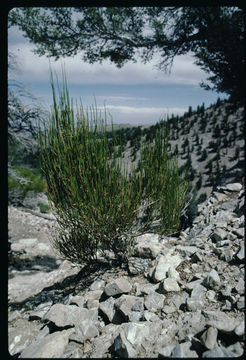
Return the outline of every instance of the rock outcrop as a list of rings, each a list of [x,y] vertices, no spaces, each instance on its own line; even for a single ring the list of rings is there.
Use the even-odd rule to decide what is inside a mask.
[[[9,353],[19,358],[41,358],[54,357],[64,358],[145,357],[188,357],[237,357],[243,355],[245,330],[244,309],[245,305],[244,286],[244,190],[241,182],[218,187],[206,202],[199,205],[199,213],[192,226],[181,232],[178,237],[168,237],[155,234],[146,234],[136,239],[136,247],[129,261],[128,269],[99,267],[79,269],[64,261],[59,260],[55,268],[36,272],[11,268],[9,282]],[[37,245],[37,241],[32,238],[12,243],[12,253],[24,251],[23,256]]]

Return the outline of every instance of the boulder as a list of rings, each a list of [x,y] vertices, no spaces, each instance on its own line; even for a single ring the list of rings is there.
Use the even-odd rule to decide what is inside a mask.
[[[236,292],[240,294],[241,295],[245,293],[245,283],[243,279],[241,277],[237,283],[235,287]]]
[[[220,283],[220,278],[216,270],[214,269],[212,269],[208,275],[205,278],[202,284],[211,289],[217,289],[219,287]]]
[[[98,329],[93,322],[93,320],[87,320],[89,319],[81,321],[79,324],[76,325],[75,330],[69,337],[69,341],[70,340],[82,343],[84,341],[95,337],[99,335],[99,333]]]
[[[158,291],[164,294],[168,292],[175,292],[180,291],[180,288],[176,280],[172,278],[165,278],[160,284]]]
[[[183,260],[178,254],[174,255],[172,255],[169,251],[169,253],[163,256],[163,255],[158,259],[157,264],[154,271],[152,276],[154,281],[159,282],[163,280],[167,277],[167,273],[170,267],[175,269]]]
[[[62,327],[60,328],[71,326],[71,327],[76,325],[85,320],[98,320],[98,314],[97,310],[93,309],[87,310],[89,309],[81,308],[77,307],[79,306],[74,305],[54,304],[50,309],[45,315],[43,319],[49,321],[53,323],[58,327]]]
[[[175,346],[176,345],[169,345],[167,346],[166,346],[160,349],[159,352],[158,357],[161,358],[166,358],[171,357],[171,354]]]
[[[214,348],[214,349],[203,352],[202,357],[205,358],[222,358],[231,357],[235,357],[235,354],[225,348],[226,347],[220,346],[218,346]]]
[[[226,231],[222,228],[216,228],[211,236],[212,239],[216,242],[220,242],[220,241],[225,239],[228,235],[227,231]]]
[[[204,308],[204,303],[203,299],[199,298],[201,297],[196,297],[192,296],[194,297],[188,298],[187,297],[186,304],[188,311],[196,311]]]
[[[140,289],[142,295],[147,295],[151,293],[156,291],[158,289],[159,285],[160,284],[152,284],[148,283],[141,287],[141,291]]]
[[[32,343],[23,350],[19,358],[58,358],[62,356],[67,344],[68,344],[69,336],[75,329],[69,329],[50,334],[39,340],[37,340]]]
[[[119,356],[125,358],[132,358],[136,356],[137,352],[134,348],[126,338],[125,334],[123,329],[121,329],[119,334],[116,337],[113,343],[112,347],[112,351],[116,353]]]
[[[110,324],[107,325],[102,328],[102,334],[99,336],[93,339],[93,346],[90,355],[91,358],[106,358],[110,349],[113,344],[115,339],[118,335],[120,330],[120,325]]]
[[[165,297],[163,294],[155,293],[157,292],[153,292],[151,293],[145,297],[144,304],[146,309],[151,311],[155,311],[159,309],[163,308]]]
[[[237,252],[236,257],[239,261],[244,261],[245,259],[245,249],[244,240],[240,245],[239,251]]]
[[[29,315],[29,320],[42,319],[44,316],[48,311],[52,305],[52,301],[47,302],[43,303],[42,303],[37,306],[34,311],[32,311]]]
[[[227,184],[227,185],[223,187],[223,190],[231,192],[239,192],[242,188],[242,184],[240,183],[230,183],[232,184]]]
[[[244,336],[245,332],[245,321],[244,319],[235,327],[234,331],[236,335],[240,337]]]
[[[198,353],[197,355],[196,351],[190,349],[192,345],[193,344],[189,341],[188,341],[176,345],[173,349],[171,353],[171,358],[198,358]]]
[[[157,256],[161,251],[163,247],[164,246],[160,244],[159,239],[160,241],[160,237],[158,234],[146,233],[135,238],[135,243],[133,255],[137,257],[151,259],[155,259]]]
[[[207,325],[215,328],[225,333],[232,332],[238,324],[238,320],[229,316],[225,313],[221,311],[205,310],[202,311],[202,312],[205,319]]]
[[[144,311],[144,306],[143,304],[144,300],[142,297],[138,297],[129,295],[122,295],[120,298],[115,301],[115,307],[120,313],[126,321],[128,321],[130,316],[131,312],[136,312],[140,313]],[[135,314],[133,317],[138,317],[140,316]]]
[[[103,290],[105,285],[105,281],[103,280],[97,280],[95,281],[91,284],[89,288],[91,291],[98,290]]]
[[[177,326],[177,337],[179,341],[183,341],[187,336],[196,334],[204,330],[206,325],[204,317],[201,312],[201,310],[196,310],[198,311],[190,312],[185,312],[180,314],[178,319]]]
[[[117,295],[119,294],[128,293],[131,291],[132,287],[132,286],[129,282],[125,277],[120,277],[106,284],[104,292],[108,297]]]
[[[115,310],[114,305],[115,301],[113,297],[111,297],[104,301],[99,304],[99,310],[102,312],[104,316],[106,316],[107,321],[112,322],[115,314]]]
[[[135,275],[144,274],[147,270],[148,268],[151,264],[151,259],[148,259],[136,257],[130,257],[128,260],[128,270],[130,274]]]
[[[217,338],[218,332],[217,328],[211,327],[210,327],[201,335],[200,340],[201,342],[206,348],[211,350],[217,346]]]

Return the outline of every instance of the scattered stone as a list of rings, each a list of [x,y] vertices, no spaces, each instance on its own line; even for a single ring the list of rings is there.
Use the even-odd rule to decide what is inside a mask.
[[[191,262],[194,263],[198,263],[203,261],[203,256],[198,252],[194,253],[191,257]]]
[[[157,256],[161,251],[163,246],[159,243],[160,237],[159,235],[150,233],[146,233],[135,238],[134,256],[142,258],[153,259],[155,259]]]
[[[145,299],[144,304],[146,309],[150,311],[155,311],[159,309],[163,308],[165,296],[163,294],[155,293],[157,292],[153,292],[151,293],[145,297]]]
[[[232,332],[235,328],[237,326],[238,322],[239,321],[234,318],[228,316],[228,315],[221,311],[215,311],[203,310],[202,312],[205,318],[207,326],[208,325],[214,327],[223,332]]]
[[[201,343],[208,349],[210,350],[216,347],[217,345],[217,338],[218,332],[217,328],[211,327],[209,327],[202,335],[200,338]]]
[[[123,328],[126,336],[126,338],[133,346],[140,345],[143,343],[145,339],[148,339],[150,335],[149,328],[147,325],[149,323],[142,322],[144,323],[127,323],[123,324]]]
[[[130,274],[135,275],[144,274],[147,270],[151,264],[151,259],[140,258],[136,257],[132,257],[128,259],[128,269]]]
[[[184,340],[187,336],[196,334],[203,331],[205,328],[206,324],[204,316],[202,314],[201,310],[196,310],[198,311],[180,313],[178,318],[177,327],[177,337],[179,341],[180,342]]]
[[[79,307],[83,308],[85,304],[85,302],[86,302],[84,297],[83,296],[75,295],[77,296],[73,296],[70,298],[69,305],[74,305],[74,304],[78,306]]]
[[[240,278],[236,286],[235,287],[236,292],[242,295],[243,294],[245,293],[245,283],[243,279],[241,278]]]
[[[25,237],[24,231],[20,240],[11,241],[10,245],[14,244],[22,250],[14,254],[14,261],[10,265],[9,292],[9,351],[11,356],[18,357],[98,358],[119,357],[151,358],[162,357],[232,357],[242,356],[244,349],[245,324],[243,313],[245,305],[244,289],[244,215],[235,212],[243,193],[224,189],[225,194],[219,191],[198,207],[199,214],[194,223],[177,237],[166,237],[155,234],[148,234],[138,238],[134,252],[128,263],[128,273],[136,277],[127,276],[127,268],[112,268],[102,273],[99,267],[91,277],[77,275],[82,269],[60,259],[50,257],[50,244],[43,238],[34,242],[35,232]],[[20,311],[16,305],[25,300],[25,305]],[[47,264],[43,265],[47,256]]]
[[[190,349],[190,348],[192,345],[193,344],[189,341],[182,343],[176,345],[172,351],[170,357],[173,358],[197,358],[198,356],[198,354],[196,352],[196,351]]]
[[[207,287],[211,289],[217,289],[219,287],[220,283],[220,278],[216,270],[214,269],[212,269],[205,279],[204,278],[203,284]]]
[[[202,285],[200,283],[196,283],[191,292],[191,297],[196,297],[194,298],[200,297],[202,298],[205,294],[207,289]]]
[[[243,296],[241,296],[237,302],[237,309],[240,310],[244,310],[245,306],[245,297]]]
[[[203,352],[202,357],[205,358],[214,358],[235,357],[234,353],[231,353],[233,352],[227,350],[226,348],[222,346],[218,346],[211,350],[206,350],[208,351]]]
[[[114,305],[115,301],[113,297],[111,297],[106,300],[107,301],[102,302],[99,304],[99,308],[104,315],[106,316],[107,320],[107,321],[112,322],[114,317],[115,313]]]
[[[78,342],[82,342],[81,343],[86,340],[89,339],[93,338],[99,335],[99,332],[96,326],[94,325],[92,320],[85,320],[76,325],[75,330],[69,337],[69,341],[70,340]]]
[[[196,311],[202,309],[203,309],[204,305],[204,301],[200,298],[198,297],[194,297],[194,296],[190,298],[187,298],[186,303],[188,311]]]
[[[160,256],[160,257],[155,268],[154,272],[152,276],[154,281],[159,282],[163,280],[167,277],[167,273],[170,267],[175,269],[179,264],[183,261],[179,255],[173,255],[170,253],[169,253],[164,256]]]
[[[212,302],[215,302],[216,301],[215,296],[216,298],[216,292],[213,290],[208,290],[206,293],[206,298]]]
[[[86,303],[87,310],[88,309],[98,309],[99,307],[99,300],[89,299],[88,299]]]
[[[236,255],[236,256],[238,260],[243,261],[245,260],[245,246],[243,241],[240,246],[240,248]]]
[[[237,229],[233,229],[233,234],[234,234],[239,238],[244,238],[245,234],[245,232],[244,228],[239,228]]]
[[[119,294],[128,293],[131,291],[132,287],[132,286],[126,278],[122,277],[120,277],[108,283],[107,284],[105,287],[105,293],[108,297],[117,295]]]
[[[243,355],[244,351],[244,347],[240,342],[236,342],[236,343],[231,345],[227,347],[227,350],[235,354],[235,357],[239,357]]]
[[[179,272],[174,269],[175,268],[170,267],[168,270],[167,274],[168,278],[171,278],[177,281],[181,280],[180,279]]]
[[[142,314],[144,310],[144,306],[143,304],[144,300],[143,298],[129,295],[122,295],[120,298],[115,301],[115,308],[118,309],[118,310],[125,319],[127,322],[129,319],[130,314],[133,310],[133,312],[142,312]]]
[[[211,237],[215,242],[219,242],[223,240],[227,237],[227,231],[226,231],[222,228],[216,228]]]
[[[86,320],[97,320],[97,310],[93,309],[87,310],[89,309],[81,308],[77,307],[79,306],[74,305],[54,304],[42,319],[47,320],[53,323],[58,327],[65,328],[63,327],[78,325],[81,321]]]
[[[103,292],[103,290],[94,290],[90,291],[84,294],[84,297],[85,301],[92,300],[98,300],[100,299]]]
[[[160,292],[165,294],[165,293],[173,291],[178,292],[176,291],[180,291],[180,288],[176,280],[172,278],[166,278],[160,283],[159,290]]]
[[[177,308],[175,309],[180,309],[181,305],[182,305],[186,304],[186,300],[189,296],[189,294],[184,291],[183,291],[181,295],[175,294],[177,295],[174,295],[169,299],[170,303],[175,304],[173,305]]]
[[[42,303],[35,308],[35,310],[31,312],[29,316],[29,320],[42,319],[47,312],[50,308],[51,307],[53,302],[52,301],[48,301],[50,302]]]
[[[75,329],[69,329],[50,334],[39,340],[37,340],[32,343],[23,350],[19,358],[52,358],[57,357],[55,358],[61,357],[63,353],[68,342],[69,336]]]
[[[156,291],[158,289],[159,285],[159,284],[148,284],[144,285],[141,289],[141,294],[143,295],[147,295],[151,293]]]
[[[234,331],[237,336],[242,337],[245,333],[245,320],[243,320],[235,327]]]
[[[24,319],[18,319],[15,323],[15,327],[9,327],[8,337],[9,351],[10,355],[14,355],[20,353],[29,345],[34,341],[40,332],[42,327],[42,325],[37,323],[36,321],[30,322]]]
[[[145,309],[144,314],[143,316],[146,321],[155,321],[159,320],[159,317],[154,313],[146,310]]]
[[[103,280],[97,280],[95,281],[91,284],[89,288],[91,291],[98,290],[103,290],[103,289],[105,285],[105,281]]]
[[[168,345],[170,346],[166,346],[164,347],[160,350],[158,355],[159,355],[158,357],[162,358],[171,357],[171,354],[175,346],[176,345]]]
[[[238,183],[230,183],[232,184],[227,184],[227,185],[223,187],[223,191],[224,190],[232,192],[239,192],[242,188],[242,184]]]
[[[119,356],[125,358],[132,358],[136,356],[137,352],[126,338],[124,331],[121,328],[119,335],[116,337],[112,346],[112,351],[116,353]]]

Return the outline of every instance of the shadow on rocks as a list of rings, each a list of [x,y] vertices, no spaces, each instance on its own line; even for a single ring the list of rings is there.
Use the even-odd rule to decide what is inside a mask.
[[[48,255],[43,255],[45,256],[40,255],[29,257],[23,255],[19,255],[12,252],[9,256],[9,266],[10,272],[9,277],[10,279],[14,277],[14,274],[11,273],[11,270],[15,270],[22,271],[28,270],[29,272],[26,273],[27,276],[36,273],[37,271],[50,272],[57,269],[59,265],[56,260],[58,260],[56,258]],[[25,275],[25,272],[24,274],[21,275]]]
[[[39,293],[33,296],[27,298],[21,302],[9,302],[9,307],[11,311],[23,309],[26,311],[32,310],[41,303],[52,301],[54,305],[56,303],[60,303],[67,304],[69,300],[69,295],[75,295],[89,287],[94,281],[100,278],[105,272],[113,267],[118,267],[115,265],[103,262],[96,262],[91,264],[84,266],[77,274],[68,276],[52,285],[48,287],[43,288]]]

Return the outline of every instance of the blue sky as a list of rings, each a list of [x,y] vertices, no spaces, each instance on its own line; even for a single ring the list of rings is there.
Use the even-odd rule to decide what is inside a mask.
[[[128,62],[123,68],[119,69],[107,60],[102,63],[89,64],[81,60],[80,54],[56,61],[45,56],[40,57],[32,52],[35,46],[28,41],[17,27],[10,27],[8,37],[8,49],[14,54],[19,65],[20,71],[14,75],[15,79],[21,81],[37,97],[45,108],[50,109],[52,99],[50,81],[50,67],[61,80],[62,66],[65,66],[70,96],[75,100],[81,100],[85,107],[94,104],[95,100],[99,108],[106,108],[115,123],[138,125],[155,123],[168,114],[183,114],[190,105],[195,109],[204,102],[206,107],[216,101],[219,95],[222,99],[224,96],[215,92],[203,90],[198,84],[209,76],[198,67],[193,64],[194,58],[189,54],[175,58],[171,73],[171,75],[157,69],[158,55],[149,63],[143,64],[140,60],[136,63]]]

